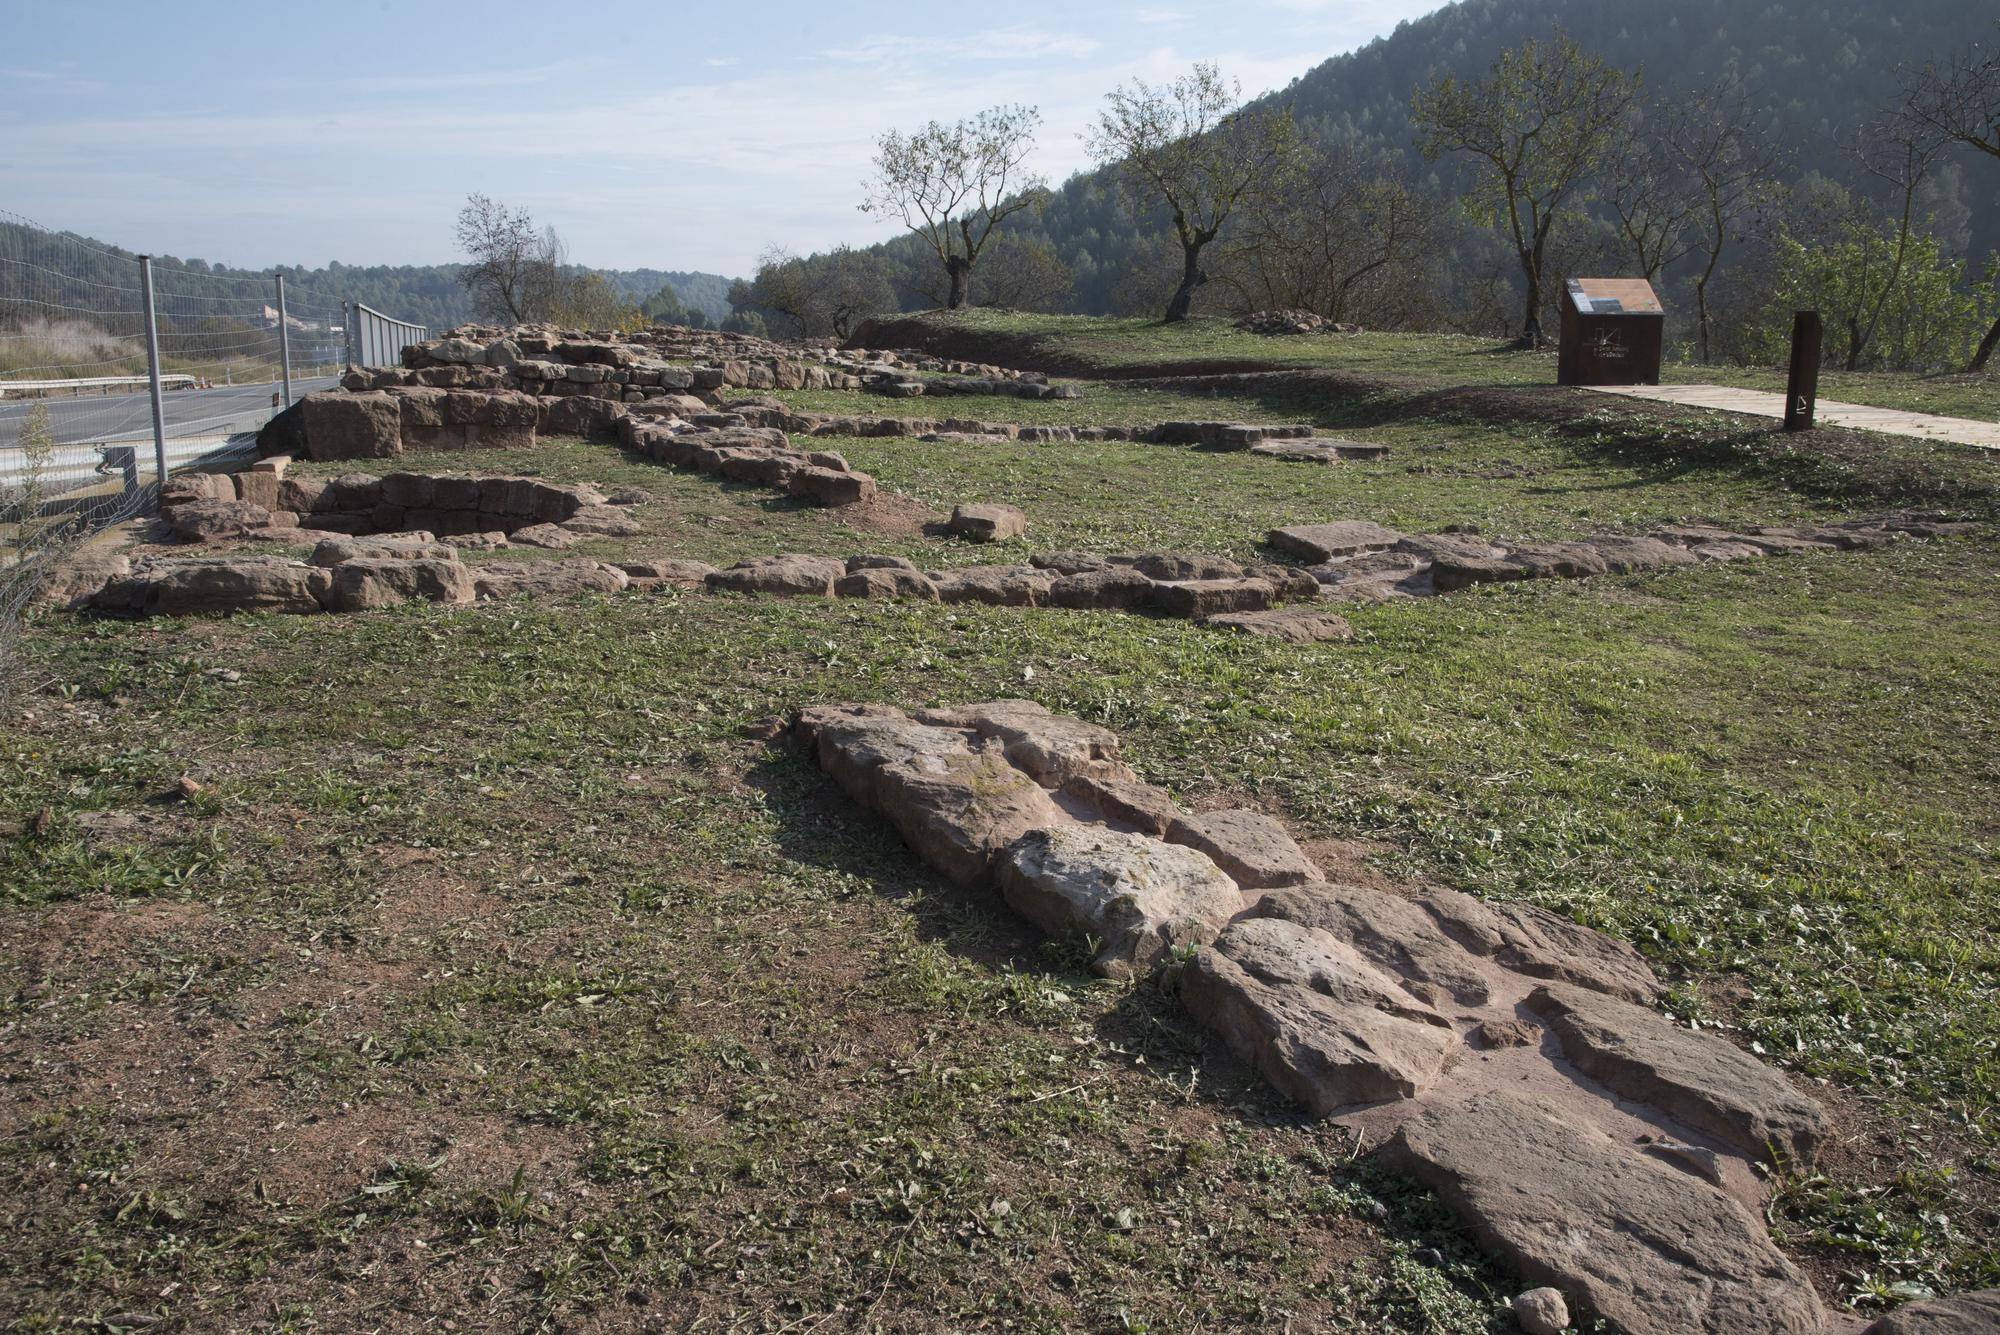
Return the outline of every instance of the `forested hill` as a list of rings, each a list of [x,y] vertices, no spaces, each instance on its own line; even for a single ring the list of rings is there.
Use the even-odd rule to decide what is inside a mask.
[[[460,265],[357,266],[335,262],[320,268],[286,267],[288,303],[295,315],[317,320],[336,312],[343,301],[355,299],[390,315],[439,330],[474,319],[471,297],[459,280]],[[638,269],[601,271],[615,291],[638,304],[670,284],[683,304],[703,312],[715,323],[731,313],[726,297],[731,278],[711,273]],[[270,291],[271,270],[245,270],[203,260],[156,255],[159,268],[181,270],[163,290],[178,294],[234,298]],[[62,247],[62,257],[54,266],[65,272],[81,268],[74,276],[116,288],[136,284],[136,254],[94,239],[77,236],[83,247]],[[52,251],[46,236],[0,218],[0,256],[35,261]],[[30,295],[26,290],[14,291],[34,271],[25,264],[0,266],[0,300]]]
[[[1854,184],[1860,175],[1842,147],[1860,123],[1886,110],[1897,94],[1902,66],[1946,57],[1976,39],[1993,40],[1996,9],[1987,0],[1460,0],[1346,55],[1326,60],[1275,94],[1320,136],[1345,136],[1416,164],[1409,108],[1413,90],[1442,73],[1482,76],[1502,50],[1561,26],[1583,46],[1619,65],[1642,70],[1650,94],[1690,99],[1732,76],[1742,82],[1765,134],[1794,151],[1791,175],[1815,171]],[[1076,305],[1085,310],[1111,309],[1120,276],[1129,272],[1147,226],[1097,172],[1078,176],[1060,188],[1039,225],[1024,222],[1022,230],[1044,234],[1076,272]],[[1935,205],[1942,223],[1958,218],[1974,258],[2000,246],[2000,196],[1989,173],[1950,171],[1939,178]]]

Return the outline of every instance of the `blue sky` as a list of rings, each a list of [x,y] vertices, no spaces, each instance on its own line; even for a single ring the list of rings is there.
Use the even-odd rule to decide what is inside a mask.
[[[1437,6],[1440,0],[1237,0],[1233,3],[1012,3],[991,6],[866,3],[532,3],[428,4],[359,0],[337,5],[156,3],[67,6],[0,0],[0,208],[131,248],[243,265],[442,262],[455,258],[451,223],[467,192],[479,191],[527,208],[562,232],[580,263],[747,273],[767,244],[807,250],[883,239],[893,227],[856,211],[875,135],[1009,101],[1036,104],[1046,118],[1035,165],[1055,182],[1086,164],[1078,136],[1108,89],[1127,78],[1167,79],[1198,58],[1216,61],[1251,94],[1272,88]]]

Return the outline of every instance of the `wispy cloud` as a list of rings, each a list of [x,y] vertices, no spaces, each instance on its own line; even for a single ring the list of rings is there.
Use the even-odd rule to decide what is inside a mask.
[[[904,64],[919,60],[1023,61],[1052,58],[1087,58],[1103,47],[1098,39],[1075,33],[1056,33],[1025,26],[986,30],[965,36],[949,35],[871,34],[845,46],[827,49],[825,58],[842,63],[878,64]]]

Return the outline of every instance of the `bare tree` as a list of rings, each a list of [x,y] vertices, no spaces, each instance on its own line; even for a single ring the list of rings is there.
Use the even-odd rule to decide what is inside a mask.
[[[1200,264],[1203,250],[1214,241],[1247,192],[1294,151],[1296,137],[1290,107],[1242,106],[1237,82],[1224,79],[1215,65],[1199,61],[1188,74],[1158,88],[1137,80],[1107,95],[1108,107],[1084,138],[1099,163],[1118,166],[1129,183],[1158,196],[1170,213],[1182,254],[1182,277],[1163,315],[1168,323],[1187,319],[1195,291],[1210,279]]]
[[[1884,118],[1858,129],[1851,148],[1864,170],[1888,186],[1895,221],[1891,260],[1882,280],[1845,316],[1849,335],[1845,370],[1857,369],[1904,272],[1914,234],[1917,192],[1949,141],[1904,106]]]
[[[1530,41],[1502,53],[1489,78],[1472,84],[1447,75],[1414,96],[1413,111],[1423,153],[1432,160],[1448,152],[1464,152],[1476,160],[1479,181],[1469,201],[1476,214],[1508,234],[1525,283],[1523,338],[1532,347],[1542,343],[1540,311],[1550,233],[1567,205],[1583,191],[1615,145],[1634,101],[1638,78],[1585,51],[1559,30],[1549,41]]]
[[[547,318],[556,303],[566,251],[554,228],[539,228],[526,209],[513,209],[480,193],[470,194],[457,219],[456,240],[469,261],[461,270],[460,280],[471,292],[480,317],[514,325]]]
[[[1662,102],[1631,118],[1618,144],[1609,155],[1603,171],[1605,196],[1618,222],[1619,230],[1643,277],[1656,284],[1662,271],[1687,255],[1693,247],[1689,235],[1698,205],[1690,179],[1672,146],[1674,128],[1680,112],[1674,104]]]
[[[1751,108],[1742,87],[1724,85],[1714,89],[1668,121],[1665,139],[1695,205],[1684,225],[1693,239],[1688,252],[1700,254],[1703,266],[1695,281],[1699,355],[1705,365],[1711,358],[1711,289],[1724,249],[1739,239],[1741,226],[1774,198],[1777,187],[1776,172],[1783,152],[1774,140],[1756,135],[1750,126]]]
[[[873,182],[863,183],[871,196],[860,206],[864,212],[895,217],[928,244],[950,280],[946,306],[956,310],[966,303],[973,266],[997,227],[1009,216],[1040,204],[1047,194],[1043,180],[1025,170],[1041,118],[1036,108],[1020,105],[995,107],[949,125],[933,121],[910,135],[888,130],[878,141]]]
[[[1247,194],[1229,238],[1222,243],[1218,280],[1234,291],[1245,309],[1310,309],[1334,321],[1394,322],[1407,307],[1407,293],[1423,288],[1416,266],[1436,241],[1440,213],[1434,201],[1396,173],[1373,168],[1346,145],[1329,145],[1295,154]]]
[[[1928,64],[1915,77],[1904,94],[1905,113],[1944,142],[2000,160],[2000,52],[1972,46],[1944,65]],[[1981,340],[1967,370],[1983,371],[2000,341],[2000,319],[1996,320]]]

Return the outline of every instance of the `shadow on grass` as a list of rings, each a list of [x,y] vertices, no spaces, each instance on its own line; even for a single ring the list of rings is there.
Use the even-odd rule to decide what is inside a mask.
[[[749,765],[744,778],[778,820],[776,847],[790,860],[864,881],[908,911],[919,936],[978,969],[1037,975],[1072,995],[1103,995],[1104,984],[1086,972],[1095,947],[1084,941],[1048,941],[1005,906],[995,893],[951,886],[924,867],[903,845],[887,821],[857,805],[787,739],[772,743]],[[1204,1109],[1219,1122],[1244,1122],[1310,1134],[1318,1123],[1274,1093],[1250,1068],[1200,1027],[1178,1002],[1177,969],[1168,965],[1128,988],[1113,1004],[1100,1007],[1091,1024],[1102,1052],[1119,1060],[1128,1071],[1161,1083],[1164,1096]],[[1322,1183],[1315,1194],[1326,1213],[1350,1215],[1376,1229],[1387,1243],[1377,1284],[1381,1302],[1399,1307],[1426,1285],[1442,1282],[1484,1305],[1518,1285],[1518,1277],[1480,1254],[1466,1231],[1431,1190],[1351,1150],[1336,1158],[1321,1157]]]

